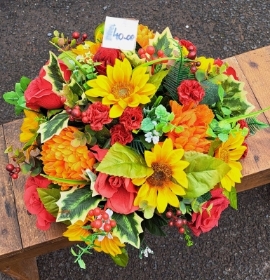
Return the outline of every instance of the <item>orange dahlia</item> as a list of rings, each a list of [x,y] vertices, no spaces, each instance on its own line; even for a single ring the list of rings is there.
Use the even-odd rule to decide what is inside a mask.
[[[61,131],[60,135],[55,135],[50,139],[43,144],[41,155],[42,155],[41,160],[43,161],[45,174],[49,176],[54,177],[61,179],[82,180],[82,175],[84,170],[88,169],[92,169],[92,167],[95,162],[95,158],[89,151],[86,145],[81,145],[75,148],[71,143],[75,138],[74,134],[79,131],[77,128],[69,126]],[[62,186],[62,190],[66,189],[70,186],[72,186],[72,184],[67,185],[58,181],[54,183],[56,183]]]
[[[173,114],[174,112],[175,117],[171,124],[178,126],[182,126],[184,130],[182,132],[178,133],[174,131],[168,133],[168,137],[172,139],[175,147],[178,148],[182,148],[186,151],[195,151],[205,153],[209,151],[210,141],[206,139],[207,135],[207,130],[208,126],[214,117],[214,115],[207,105],[200,105],[193,107],[194,104],[190,104],[186,106],[179,105],[176,101],[171,101],[170,104]]]
[[[149,45],[149,39],[153,39],[154,38],[154,34],[152,30],[150,30],[147,26],[140,24],[139,23],[137,34],[137,41],[139,45],[143,48]]]

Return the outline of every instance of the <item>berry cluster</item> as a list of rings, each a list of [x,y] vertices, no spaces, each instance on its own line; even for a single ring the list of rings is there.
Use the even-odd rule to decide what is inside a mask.
[[[168,225],[171,227],[175,227],[177,228],[179,233],[182,234],[186,233],[185,232],[185,227],[183,227],[187,224],[187,220],[182,216],[182,212],[178,209],[175,213],[171,210],[170,210],[166,212],[166,216],[169,220]]]
[[[6,165],[6,169],[9,173],[9,176],[13,178],[11,179],[18,179],[20,171],[21,171],[21,168],[19,166],[15,167],[14,165],[9,163],[9,164]]]
[[[83,42],[87,39],[87,35],[88,34],[84,33],[81,35],[79,32],[75,31],[72,33],[72,38],[75,39],[77,44],[81,44]]]
[[[150,46],[150,45],[145,48],[141,48],[138,50],[138,54],[141,59],[146,59],[146,61],[149,61],[154,60],[160,58],[165,58],[166,56],[163,50],[156,50],[154,46]],[[163,63],[167,63],[168,61],[169,60],[165,60],[161,62]]]
[[[110,218],[109,214],[104,210],[98,207],[96,207],[96,208],[89,211],[88,214],[89,217],[94,217],[94,219],[91,223],[91,227],[94,229],[99,229],[103,230],[108,233],[109,232],[116,226],[116,221],[111,219]]]
[[[69,116],[69,120],[72,121],[80,121],[82,117],[82,114],[81,109],[79,105],[76,105],[72,108],[71,108],[67,106],[65,106],[65,109],[67,113]]]

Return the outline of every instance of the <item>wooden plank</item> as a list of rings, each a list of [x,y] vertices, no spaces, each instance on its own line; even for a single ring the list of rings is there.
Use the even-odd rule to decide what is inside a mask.
[[[39,274],[37,265],[36,258],[33,258],[29,259],[24,259],[19,262],[11,262],[1,271],[8,275],[14,277],[15,279],[22,280],[39,280]]]
[[[37,229],[35,225],[36,223],[36,219],[34,215],[28,215],[24,204],[23,197],[24,184],[27,176],[20,175],[18,180],[13,180],[13,186],[12,186],[16,203],[18,219],[21,233],[22,244],[24,249],[34,246],[40,243],[45,243],[56,239],[63,236],[61,235],[65,229],[65,225],[58,223],[53,223],[49,231],[42,231]],[[6,143],[7,146],[11,145],[15,148],[18,147],[19,143],[18,139],[22,120],[17,120],[10,123],[3,125]]]
[[[248,138],[247,143],[249,147],[248,156],[242,161],[243,167],[243,177],[241,184],[236,184],[237,191],[242,191],[266,184],[270,182],[270,158],[267,152],[265,154],[265,148],[270,144],[270,129],[266,129],[258,132],[255,135]],[[253,73],[246,76],[247,73],[252,73],[252,65],[257,65],[257,69],[261,69],[262,62],[261,57],[261,52],[265,52],[262,50],[258,50],[258,57],[254,55],[254,51],[242,54],[225,60],[227,62],[235,69],[239,77],[239,79],[245,83],[245,89],[248,93],[248,100],[255,106],[255,110],[259,110],[270,105],[270,101],[264,100],[261,95],[260,101],[256,95],[259,94],[258,86],[254,87],[253,83],[254,81]],[[266,114],[261,114],[258,118],[262,121],[269,123]],[[250,53],[253,53],[252,63],[247,64],[247,57],[250,57]],[[265,75],[262,79],[267,79]],[[254,76],[258,75],[258,71]],[[267,82],[270,82],[269,78]]]
[[[12,181],[5,168],[5,167],[8,162],[8,156],[4,152],[6,148],[4,135],[3,126],[0,126],[0,160],[1,164],[0,175],[1,180],[0,191],[0,251],[0,255],[2,255],[23,249],[22,248],[20,233],[20,230],[17,217],[15,201],[13,192],[12,187]]]

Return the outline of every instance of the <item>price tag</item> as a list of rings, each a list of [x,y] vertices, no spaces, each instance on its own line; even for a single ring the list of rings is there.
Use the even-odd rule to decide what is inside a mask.
[[[129,19],[109,17],[106,17],[104,31],[102,46],[103,47],[108,48],[112,48],[131,51],[135,50],[136,44],[137,33],[138,23],[140,21],[133,19]]]

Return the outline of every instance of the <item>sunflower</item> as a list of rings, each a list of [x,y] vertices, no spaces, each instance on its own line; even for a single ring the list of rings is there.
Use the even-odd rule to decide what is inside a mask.
[[[86,145],[82,145],[76,146],[72,145],[72,142],[75,138],[75,133],[79,131],[77,128],[69,126],[61,131],[59,135],[55,135],[50,139],[43,144],[41,155],[42,155],[41,159],[44,165],[44,171],[47,175],[58,178],[74,180],[82,180],[83,171],[87,169],[91,170],[93,165],[95,162],[94,156],[89,151]],[[69,183],[69,185],[61,183],[56,181],[55,183],[62,186],[62,190],[72,187],[72,183]]]
[[[164,212],[168,204],[178,208],[179,202],[177,195],[184,195],[186,191],[183,189],[188,187],[188,182],[186,174],[183,170],[190,164],[186,161],[181,160],[184,153],[184,149],[173,149],[173,144],[172,140],[168,138],[163,143],[157,144],[153,147],[152,151],[145,151],[145,158],[147,166],[152,168],[153,172],[148,178],[133,179],[133,183],[137,185],[142,185],[139,189],[133,205],[137,206],[147,202],[148,206],[156,207],[160,214]]]
[[[121,243],[118,237],[113,236],[111,232],[105,236],[103,236],[99,239],[95,239],[93,249],[99,252],[103,251],[105,253],[115,256],[119,254],[123,254],[120,248],[125,246],[125,244]],[[63,236],[67,237],[70,241],[82,241],[83,238],[86,238],[93,233],[93,231],[86,229],[85,226],[90,223],[93,219],[91,219],[88,215],[85,221],[78,220],[76,223],[68,226],[67,229],[63,234]]]
[[[37,112],[28,110],[24,110],[25,117],[23,120],[22,126],[21,127],[20,142],[24,143],[27,142],[33,138],[34,138],[39,127],[39,124],[38,119],[40,116]]]
[[[220,183],[222,187],[226,189],[227,191],[231,191],[231,187],[235,187],[235,183],[239,183],[241,182],[242,174],[241,175],[242,166],[240,162],[237,161],[241,158],[247,147],[243,145],[244,139],[245,141],[245,136],[242,135],[241,131],[240,131],[234,134],[230,134],[228,139],[226,142],[222,143],[220,147],[216,150],[215,155],[215,157],[220,159],[227,163],[230,167],[231,168],[229,172],[223,177]]]
[[[87,83],[91,88],[84,93],[90,98],[93,97],[102,97],[102,103],[105,105],[112,105],[109,114],[110,118],[116,118],[121,116],[126,107],[137,107],[141,104],[146,104],[150,102],[150,99],[156,91],[156,87],[152,83],[147,83],[149,79],[149,74],[146,74],[147,67],[137,67],[132,72],[132,67],[129,61],[126,58],[122,61],[116,58],[114,66],[108,65],[107,68],[107,76],[100,75],[95,79],[88,81]]]

